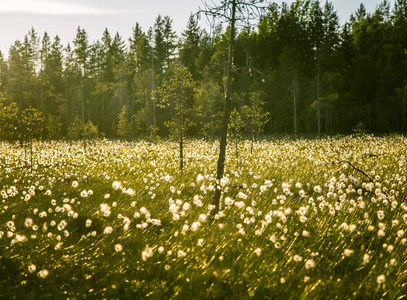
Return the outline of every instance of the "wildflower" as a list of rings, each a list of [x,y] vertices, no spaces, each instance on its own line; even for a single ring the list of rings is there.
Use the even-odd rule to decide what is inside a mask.
[[[317,193],[321,193],[322,192],[322,188],[318,185],[314,186],[314,191]]]
[[[85,223],[86,228],[87,227],[91,227],[92,223],[92,220],[91,219],[87,219]]]
[[[57,245],[55,245],[54,250],[60,250],[63,244],[64,243],[61,242],[57,243]]]
[[[178,257],[181,258],[186,256],[188,254],[182,250],[179,250],[177,254]]]
[[[229,178],[225,177],[224,177],[220,179],[220,185],[223,187],[229,184]]]
[[[121,252],[123,250],[123,246],[120,244],[116,244],[115,247],[115,251],[117,252]]]
[[[383,284],[385,281],[385,275],[381,274],[383,275],[379,275],[377,278],[377,283],[379,284]]]
[[[30,273],[34,273],[36,270],[36,266],[34,264],[30,264],[28,267],[29,274]]]
[[[363,257],[363,264],[365,264],[369,263],[370,259],[370,258],[369,254],[365,253]]]
[[[185,211],[189,210],[191,208],[191,204],[189,202],[185,202],[183,205],[182,210]]]
[[[193,223],[192,222],[191,229],[190,227],[191,231],[197,231],[197,230],[201,225],[202,224],[198,221],[197,221]]]
[[[103,216],[108,217],[109,217],[111,213],[110,209],[111,209],[109,205],[105,203],[101,203],[103,204],[100,204],[100,211],[102,212]]]
[[[377,211],[377,215],[379,219],[379,220],[383,220],[384,216],[384,212],[382,210],[378,210],[380,211]]]
[[[64,204],[63,206],[64,210],[68,212],[72,210],[72,209],[71,205],[67,204]]]
[[[293,259],[295,262],[299,262],[302,261],[303,258],[299,255],[294,255]]]
[[[75,188],[77,188],[79,185],[78,181],[73,181],[72,183],[72,187]]]
[[[240,190],[237,196],[238,198],[243,199],[247,199],[247,195],[241,191]]]
[[[315,266],[315,262],[311,259],[309,259],[305,261],[305,268],[308,269],[316,267]]]
[[[134,189],[130,188],[128,189],[126,189],[126,191],[124,193],[132,197],[135,196],[136,193]]]
[[[11,221],[11,220],[7,222],[7,227],[11,229],[11,228],[15,228],[14,221]]]
[[[37,273],[38,277],[43,278],[43,279],[46,278],[49,274],[48,270],[44,269],[42,270],[41,270]]]
[[[185,224],[184,224],[182,229],[182,233],[183,231],[184,233],[189,230],[189,225]]]
[[[19,242],[25,242],[27,241],[27,237],[24,235],[17,234],[16,237],[16,241]]]
[[[82,190],[84,191],[81,191],[80,196],[84,198],[88,197],[88,192],[86,190]]]
[[[229,197],[226,197],[225,200],[225,205],[232,205],[234,202],[234,200]]]
[[[122,188],[122,183],[119,181],[113,181],[112,186],[112,187],[114,190],[118,190]]]
[[[141,207],[140,209],[140,213],[145,215],[148,214],[149,214],[149,212],[147,208],[145,207]]]
[[[302,215],[301,217],[300,215],[300,222],[305,223],[307,221],[307,217],[306,217]]]
[[[242,201],[237,201],[233,204],[239,208],[243,208],[245,205],[246,204]]]
[[[25,227],[29,228],[33,226],[33,219],[31,218],[26,218],[25,220],[25,224],[24,222]]]
[[[344,255],[348,257],[352,255],[354,252],[354,250],[350,249],[345,249],[344,251]]]

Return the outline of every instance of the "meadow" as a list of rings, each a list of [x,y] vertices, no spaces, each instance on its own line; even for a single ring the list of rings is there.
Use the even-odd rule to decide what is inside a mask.
[[[92,142],[84,153],[81,143],[39,142],[33,144],[33,152],[16,144],[1,143],[0,151],[0,299],[299,299],[407,299],[407,164],[406,160],[407,138],[401,135],[384,136],[360,135],[307,140],[276,139],[256,142],[252,151],[249,141],[240,142],[238,157],[233,146],[229,149],[225,176],[218,184],[215,179],[218,143],[199,140],[188,140],[185,150],[184,170],[180,173],[177,144],[165,141],[159,143],[98,141]],[[214,188],[221,188],[223,192],[221,210],[215,214],[212,199]]]

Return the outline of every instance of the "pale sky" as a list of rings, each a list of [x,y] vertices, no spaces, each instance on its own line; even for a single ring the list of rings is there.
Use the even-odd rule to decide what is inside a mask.
[[[103,31],[106,27],[112,36],[118,32],[126,42],[131,35],[133,28],[137,21],[145,32],[153,25],[157,15],[170,16],[173,20],[173,27],[178,34],[185,30],[188,19],[191,13],[196,13],[202,4],[200,0],[78,0],[0,0],[0,51],[7,57],[9,48],[17,40],[22,41],[32,26],[42,39],[45,30],[51,36],[52,42],[55,35],[59,36],[64,46],[72,42],[75,37],[78,25],[88,33],[90,42],[101,39]],[[349,19],[350,14],[355,12],[362,1],[368,12],[373,12],[381,0],[332,0],[334,7],[343,23]],[[273,0],[280,5],[282,0]],[[292,0],[287,0],[283,1],[291,4]],[[206,27],[203,22],[200,27]],[[322,4],[326,0],[321,0]],[[395,1],[390,1],[392,5]]]

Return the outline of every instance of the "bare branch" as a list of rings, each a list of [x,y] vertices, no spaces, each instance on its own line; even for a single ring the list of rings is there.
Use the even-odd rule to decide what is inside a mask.
[[[229,23],[231,19],[231,0],[220,0],[220,4],[216,4],[213,0],[201,0],[204,8],[200,9],[195,15],[200,20],[201,15],[205,15],[207,21],[211,24],[213,19],[222,24],[225,23]],[[244,22],[246,24],[253,20],[258,20],[266,10],[269,5],[267,1],[261,0],[240,0],[236,2],[236,15],[235,17],[236,21]]]
[[[375,183],[373,179],[367,174],[363,171],[355,167],[353,164],[346,160],[343,160],[338,162],[333,162],[336,164],[347,163],[349,165],[355,170],[366,176],[369,180],[370,182],[374,184]],[[387,196],[388,196],[386,192],[384,191],[381,192],[386,195]]]
[[[373,179],[363,171],[355,167],[353,164],[346,160],[341,160],[343,161],[335,162],[335,164],[347,163],[349,165],[355,170],[361,173],[367,177],[372,183],[374,183]]]

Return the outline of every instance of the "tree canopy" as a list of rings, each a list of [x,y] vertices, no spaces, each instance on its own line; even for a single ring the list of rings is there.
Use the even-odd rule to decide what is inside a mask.
[[[227,92],[230,28],[218,22],[208,31],[199,27],[197,19],[192,14],[184,30],[178,37],[173,29],[171,17],[158,15],[152,28],[144,30],[136,23],[131,37],[126,42],[119,33],[113,35],[106,29],[99,40],[90,42],[86,29],[78,27],[75,40],[63,46],[58,36],[52,38],[46,32],[41,38],[33,28],[20,40],[11,45],[7,59],[0,52],[0,139],[16,140],[25,134],[27,115],[36,116],[40,130],[35,129],[35,139],[82,139],[84,134],[76,129],[84,127],[86,136],[130,139],[170,135],[176,127],[165,126],[172,123],[180,103],[187,103],[193,108],[183,111],[183,120],[194,120],[194,125],[183,128],[183,136],[202,136],[212,138],[220,136],[223,112],[223,96]],[[350,133],[361,126],[370,133],[403,132],[407,129],[407,0],[396,0],[392,7],[389,0],[383,0],[372,13],[367,12],[363,4],[341,26],[335,7],[329,2],[298,0],[290,3],[264,5],[260,15],[249,12],[250,21],[237,26],[230,73],[230,111],[236,110],[245,122],[253,124],[244,128],[246,135],[253,136],[253,130],[266,134],[290,134],[294,135]],[[168,95],[180,85],[175,79],[176,70],[182,70],[194,85],[194,93],[181,98]],[[217,15],[226,11],[212,11],[216,21],[220,20]]]

